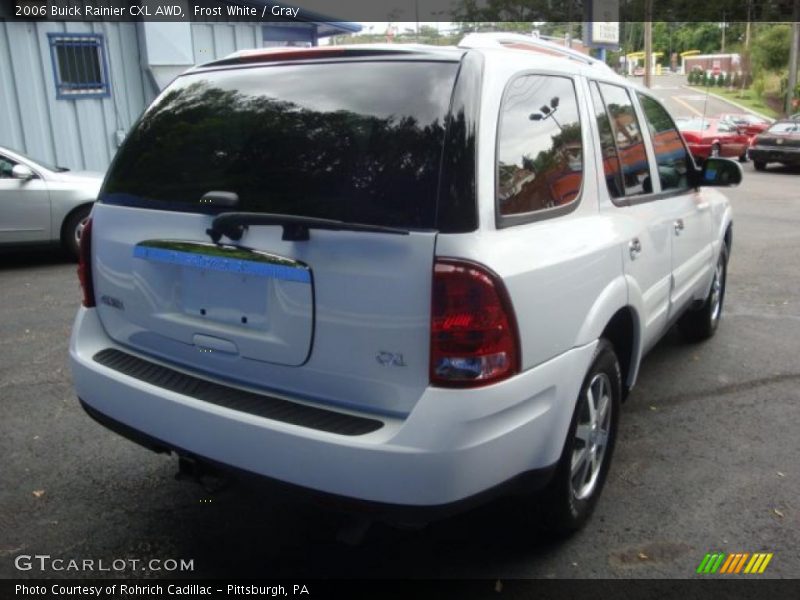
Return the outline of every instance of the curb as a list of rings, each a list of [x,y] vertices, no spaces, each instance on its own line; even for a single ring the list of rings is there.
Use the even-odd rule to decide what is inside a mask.
[[[681,87],[696,92],[701,89],[703,93],[734,106],[743,111],[768,120],[774,123],[775,118],[766,115],[729,99],[723,96],[718,95],[711,92],[707,92],[705,88],[686,85],[681,85]]]

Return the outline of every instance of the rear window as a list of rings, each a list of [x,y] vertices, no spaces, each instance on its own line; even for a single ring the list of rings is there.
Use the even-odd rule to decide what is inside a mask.
[[[800,132],[800,123],[796,122],[778,122],[771,126],[767,131],[769,133],[789,133]]]
[[[436,228],[436,198],[448,110],[458,67],[455,62],[383,61],[271,66],[197,73],[179,78],[147,111],[120,150],[108,176],[100,201],[107,203],[178,211],[209,212],[199,201],[209,191],[235,192],[240,197],[237,210],[327,218],[359,223],[412,228]]]

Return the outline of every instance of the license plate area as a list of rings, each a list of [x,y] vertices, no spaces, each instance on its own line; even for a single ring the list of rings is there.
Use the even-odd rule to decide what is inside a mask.
[[[151,334],[175,340],[192,347],[196,345],[197,336],[209,336],[236,349],[241,357],[266,362],[296,366],[306,361],[310,352],[314,322],[314,300],[312,272],[308,266],[295,260],[252,249],[206,243],[165,240],[148,240],[134,246],[134,294],[128,296],[136,309],[127,311],[126,318]],[[211,361],[216,354],[201,353],[197,355]]]
[[[179,309],[186,314],[205,321],[250,329],[265,330],[270,326],[267,319],[268,311],[268,302],[272,280],[265,276],[251,275],[229,272],[223,272],[201,268],[185,267],[181,269],[180,304]]]

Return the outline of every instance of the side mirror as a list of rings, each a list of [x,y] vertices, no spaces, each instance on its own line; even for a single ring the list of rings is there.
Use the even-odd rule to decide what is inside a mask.
[[[34,172],[28,167],[26,165],[18,164],[12,168],[11,174],[13,178],[25,181],[32,180],[35,176]]]
[[[720,187],[729,187],[738,185],[741,183],[743,175],[741,167],[738,162],[728,159],[722,158],[710,157],[704,161],[701,169],[699,169],[696,175],[695,185],[699,186]]]

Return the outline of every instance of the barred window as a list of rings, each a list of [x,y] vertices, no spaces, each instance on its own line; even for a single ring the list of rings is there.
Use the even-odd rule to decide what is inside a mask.
[[[58,98],[103,97],[109,95],[109,87],[104,40],[101,34],[49,34],[51,55]]]

